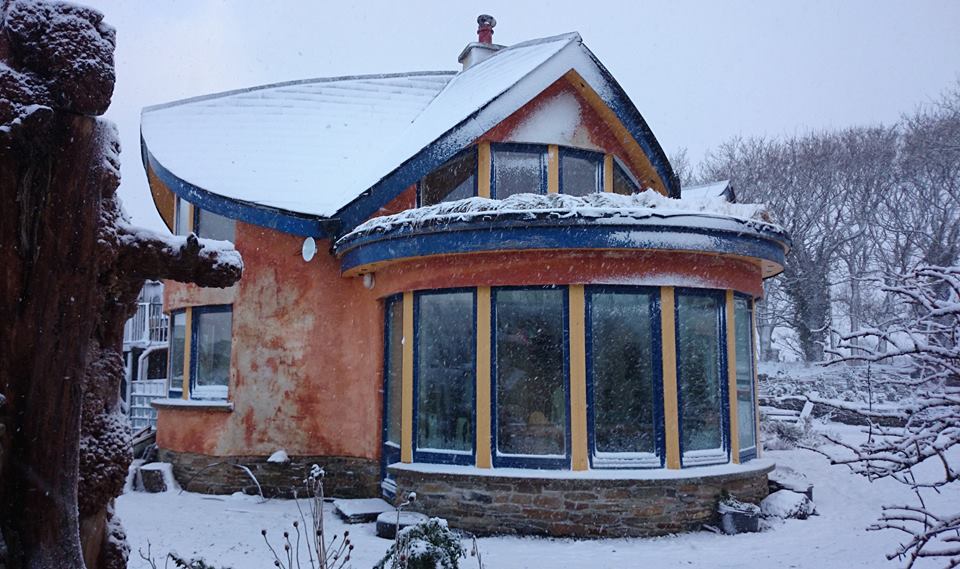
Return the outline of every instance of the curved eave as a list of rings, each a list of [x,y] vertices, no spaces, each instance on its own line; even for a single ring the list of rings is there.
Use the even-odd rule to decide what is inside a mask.
[[[564,218],[532,219],[512,218],[465,222],[457,221],[420,226],[404,226],[382,231],[374,231],[348,235],[336,243],[335,252],[341,259],[341,270],[348,276],[376,270],[396,262],[430,256],[532,250],[680,251],[743,258],[759,264],[765,279],[783,271],[784,258],[789,246],[786,237],[780,233],[755,229],[748,226],[725,228],[707,228],[678,224],[676,216],[635,220]]]
[[[338,220],[298,213],[226,197],[186,181],[165,167],[150,151],[141,134],[141,153],[145,170],[151,173],[170,191],[182,199],[204,210],[235,220],[300,236],[320,238],[334,235],[338,228]]]

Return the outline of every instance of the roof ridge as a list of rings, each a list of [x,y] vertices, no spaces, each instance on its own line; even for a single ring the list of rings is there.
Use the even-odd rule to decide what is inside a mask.
[[[330,77],[321,77],[286,81],[237,89],[230,90],[172,101],[143,107],[141,114],[149,112],[192,103],[262,90],[308,84],[329,83],[344,81],[371,79],[383,79],[413,77],[425,77],[454,76],[459,72],[453,71],[413,71],[407,72],[338,76]]]

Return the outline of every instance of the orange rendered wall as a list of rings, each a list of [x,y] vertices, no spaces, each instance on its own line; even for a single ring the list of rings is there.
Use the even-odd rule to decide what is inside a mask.
[[[329,241],[318,242],[318,255],[308,264],[300,256],[302,238],[238,222],[235,241],[245,264],[244,275],[233,292],[192,287],[168,282],[165,299],[170,310],[193,304],[199,297],[216,302],[233,299],[233,337],[229,397],[235,408],[229,413],[187,409],[160,409],[158,415],[158,446],[171,450],[219,456],[244,455],[269,455],[281,447],[292,455],[318,455],[375,458],[379,456],[381,411],[382,307],[373,293],[364,288],[360,279],[340,277],[338,262],[328,253]]]
[[[511,251],[427,257],[383,265],[375,272],[375,291],[382,297],[404,291],[456,287],[567,284],[611,284],[657,286],[685,286],[701,288],[731,289],[758,297],[763,295],[761,271],[758,265],[748,260],[701,253],[650,251],[646,252],[594,250],[559,250],[555,251]]]

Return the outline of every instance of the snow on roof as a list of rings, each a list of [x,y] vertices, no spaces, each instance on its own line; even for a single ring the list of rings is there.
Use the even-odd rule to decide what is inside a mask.
[[[454,73],[425,72],[406,74],[307,80],[225,93],[145,109],[142,116],[142,136],[155,160],[185,181],[229,198],[302,213],[330,215],[361,192],[348,185],[344,173],[367,168],[370,149],[397,138],[450,80]]]
[[[455,126],[463,122],[571,44],[581,42],[575,33],[522,43],[502,49],[488,59],[462,72],[434,72],[308,80],[229,92],[144,109],[141,128],[143,141],[156,161],[188,183],[232,199],[310,215],[330,217]],[[467,129],[465,137],[480,135],[483,130]],[[464,146],[473,140],[456,140]],[[518,108],[527,100],[515,101]]]
[[[724,180],[710,183],[687,186],[681,188],[681,194],[683,198],[692,198],[696,199],[713,198],[724,198],[730,186],[730,180]]]
[[[596,193],[581,197],[561,194],[516,194],[502,200],[474,197],[406,210],[396,214],[373,218],[360,225],[342,238],[341,243],[361,234],[388,231],[398,227],[418,227],[431,224],[458,221],[469,221],[509,215],[526,215],[531,219],[545,216],[595,218],[615,217],[621,219],[631,218],[644,219],[656,213],[659,217],[674,216],[695,216],[691,222],[706,226],[711,225],[710,219],[724,218],[761,230],[782,233],[782,229],[773,224],[765,206],[758,204],[735,204],[720,198],[692,198],[676,199],[665,197],[651,189],[631,196],[608,193]]]

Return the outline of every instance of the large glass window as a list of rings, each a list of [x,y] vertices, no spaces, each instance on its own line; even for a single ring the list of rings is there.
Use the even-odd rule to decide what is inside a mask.
[[[420,183],[420,205],[425,206],[443,202],[453,201],[476,196],[477,153],[474,147],[470,150],[453,159],[435,171],[427,175]]]
[[[199,398],[226,398],[229,380],[231,351],[232,313],[230,307],[205,307],[193,309],[194,344],[193,395]]]
[[[186,314],[183,310],[172,313],[170,321],[169,348],[169,361],[168,370],[170,397],[180,397],[182,393],[184,373],[184,365],[186,333]]]
[[[723,431],[723,392],[721,314],[724,298],[716,293],[678,292],[676,296],[677,378],[679,387],[681,444],[684,464],[690,465],[721,461],[725,458]]]
[[[754,400],[754,369],[752,315],[752,301],[742,297],[736,297],[734,308],[736,363],[737,404],[739,447],[741,454],[755,454],[756,440],[756,422]]]
[[[401,444],[401,395],[403,338],[402,317],[402,297],[393,297],[386,303],[386,343],[385,347],[386,355],[385,369],[386,425],[386,441],[397,445]]]
[[[418,452],[456,453],[471,458],[475,439],[473,422],[475,401],[474,395],[476,362],[475,358],[476,342],[474,311],[474,296],[472,292],[432,292],[416,294],[415,321],[417,325],[415,351],[415,376],[417,396],[416,444]]]
[[[546,184],[545,151],[539,147],[530,147],[519,146],[515,147],[495,147],[493,151],[493,197],[497,199],[503,199],[518,193],[544,193]]]
[[[614,164],[613,187],[613,193],[624,195],[632,195],[638,192],[639,190],[638,186],[619,164]]]
[[[496,289],[494,304],[495,352],[496,456],[503,465],[530,463],[534,465],[546,465],[544,459],[554,459],[558,465],[566,463],[567,402],[565,368],[565,329],[564,290],[548,289]]]
[[[658,435],[660,420],[658,411],[660,396],[659,314],[656,301],[658,291],[619,289],[590,290],[588,298],[589,377],[592,395],[591,416],[593,427],[593,466],[660,466]]]
[[[568,195],[583,196],[600,191],[602,164],[602,155],[597,153],[562,150],[560,164],[560,192]]]
[[[235,237],[235,223],[232,219],[204,210],[198,208],[196,222],[196,232],[197,236],[217,240],[234,241]]]

